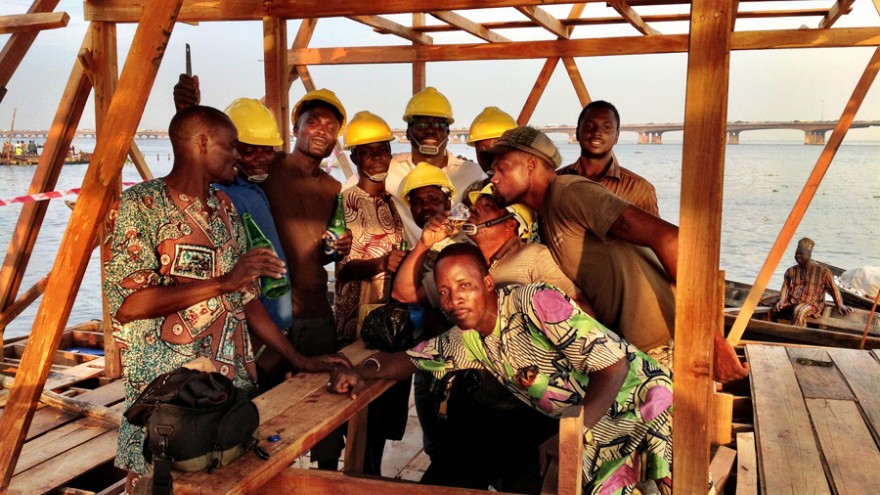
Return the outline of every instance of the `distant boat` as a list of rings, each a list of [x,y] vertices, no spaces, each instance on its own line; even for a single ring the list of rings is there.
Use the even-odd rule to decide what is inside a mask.
[[[8,156],[0,155],[0,165],[36,165],[40,159],[40,155],[29,155],[31,156],[9,154]],[[64,162],[66,164],[88,164],[93,153],[85,152],[80,152],[78,153],[66,156]]]
[[[792,326],[789,321],[778,319],[772,309],[779,298],[779,291],[769,289],[764,292],[746,328],[745,339],[752,339],[825,346],[854,348],[858,346],[870,315],[868,310],[856,308],[847,316],[839,313],[833,303],[828,304],[819,318],[808,318],[806,327]],[[748,284],[732,281],[726,281],[725,290],[725,326],[727,330],[731,328],[752,286]],[[866,348],[880,348],[880,319],[875,314],[866,342]],[[840,268],[829,266],[833,273]]]

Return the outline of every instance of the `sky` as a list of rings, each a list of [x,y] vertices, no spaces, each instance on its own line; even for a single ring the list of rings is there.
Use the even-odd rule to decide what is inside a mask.
[[[728,121],[838,120],[875,48],[796,49],[732,52]],[[175,26],[139,129],[165,129],[174,111],[171,92],[179,74],[184,70],[184,43],[192,45],[194,73],[200,76],[203,104],[223,108],[238,97],[260,98],[263,94],[262,23],[257,22],[182,24]],[[622,124],[683,122],[687,64],[687,54],[584,57],[576,61],[592,98],[609,100],[619,108]],[[61,0],[56,10],[67,12],[72,19],[66,28],[42,31],[8,85],[8,93],[0,104],[0,129],[9,129],[16,108],[15,129],[49,129],[87,26],[83,18],[81,0]],[[427,64],[427,85],[437,87],[452,103],[455,120],[453,127],[466,127],[485,106],[497,106],[516,117],[526,100],[544,60],[519,60],[515,61],[441,62]],[[402,114],[411,92],[411,73],[408,64],[378,65],[314,66],[309,68],[317,86],[335,90],[350,115],[367,109],[385,118],[392,127],[403,127]],[[564,67],[558,65],[530,122],[535,125],[574,124],[581,107]],[[320,19],[310,47],[367,46],[410,43],[394,36],[376,34],[367,26],[345,19]],[[855,0],[852,12],[837,22],[836,27],[880,27],[880,18],[870,0]],[[819,18],[796,18],[784,20],[738,20],[736,30],[795,29],[804,24],[813,28]],[[629,24],[609,27],[578,26],[573,37],[602,37],[639,35]],[[880,120],[880,83],[875,81],[855,120]],[[479,22],[519,18],[510,8],[468,12],[466,16]],[[515,40],[550,40],[553,36],[541,29],[498,31]],[[120,71],[134,33],[135,25],[118,25]],[[475,43],[481,41],[465,33],[431,33],[436,43]],[[0,6],[0,15],[23,14],[31,6],[32,0],[4,0]],[[880,141],[880,127],[850,130],[846,141]],[[833,0],[774,3],[762,8],[828,7]],[[583,17],[609,17],[617,14],[602,4],[590,2]],[[762,131],[761,138],[803,140],[802,131]],[[652,26],[665,35],[686,32],[688,23],[657,23]],[[681,12],[680,7],[637,8],[641,15]],[[94,109],[90,102],[78,127],[94,129]],[[297,80],[290,91],[291,106],[306,92]],[[547,11],[564,18],[570,6],[546,6]],[[301,22],[288,20],[288,38],[292,41]],[[400,24],[409,24],[409,16],[387,16]],[[753,3],[740,3],[742,9],[756,9]],[[0,43],[5,43],[9,36],[0,34]]]

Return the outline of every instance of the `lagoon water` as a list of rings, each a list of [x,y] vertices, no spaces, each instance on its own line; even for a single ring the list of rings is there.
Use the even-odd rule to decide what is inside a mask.
[[[823,148],[782,141],[727,145],[723,204],[721,266],[728,279],[753,282]],[[841,147],[770,283],[771,289],[780,287],[785,268],[793,264],[794,243],[806,235],[815,240],[814,258],[845,268],[873,265],[880,266],[880,142],[855,142]],[[651,181],[657,189],[661,217],[679,224],[681,144],[643,145],[622,142],[614,148],[620,163]],[[71,211],[61,200],[53,200],[49,208],[19,294],[35,283],[51,269]],[[99,259],[96,251],[92,258],[71,314],[69,325],[101,318]],[[27,194],[35,167],[8,167],[0,167],[0,200]],[[170,143],[166,140],[139,140],[138,144],[155,176],[163,176],[170,168]],[[0,247],[7,249],[21,209],[21,204],[0,206]],[[5,338],[30,333],[39,300],[7,327]],[[65,190],[80,186],[87,165],[68,165],[63,168],[56,190]],[[575,161],[579,152],[577,145],[557,142],[566,164]],[[450,144],[453,153],[473,158],[473,149],[463,144]],[[133,165],[127,164],[123,173],[123,180],[135,182],[141,179]],[[80,140],[76,145],[87,151],[94,149],[94,141]],[[408,151],[408,145],[394,143],[394,152]],[[336,167],[333,174],[341,179],[342,172]]]

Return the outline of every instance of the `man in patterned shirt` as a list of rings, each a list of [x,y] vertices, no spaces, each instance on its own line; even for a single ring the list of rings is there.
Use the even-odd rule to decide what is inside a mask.
[[[355,369],[334,371],[327,386],[332,392],[357,395],[366,379],[401,379],[419,369],[430,371],[439,376],[461,369],[483,369],[488,371],[520,400],[546,415],[557,417],[570,406],[585,407],[583,468],[585,492],[631,494],[636,483],[645,479],[655,480],[662,493],[671,493],[672,459],[672,384],[671,373],[583,312],[562,293],[547,285],[508,286],[497,291],[482,254],[474,245],[456,244],[445,248],[438,257],[435,272],[443,309],[452,316],[458,326],[403,353],[378,353]]]
[[[280,277],[285,271],[284,263],[267,247],[248,251],[244,228],[228,196],[209,185],[231,182],[238,172],[236,148],[237,132],[231,120],[217,109],[201,106],[192,106],[177,113],[168,128],[175,159],[167,177],[147,181],[126,190],[108,216],[104,291],[108,297],[115,338],[120,346],[126,407],[131,405],[141,390],[159,375],[200,357],[209,359],[216,370],[250,393],[256,393],[256,371],[249,330],[277,352],[295,369],[309,371],[328,370],[334,365],[345,365],[345,360],[338,356],[307,358],[300,355],[281,333],[257,298],[260,292],[255,280],[261,276]],[[143,454],[144,429],[135,427],[123,418],[119,431],[116,466],[129,471],[126,491],[130,493],[137,479],[148,471]]]
[[[834,283],[831,272],[827,267],[821,266],[812,261],[811,257],[814,241],[808,238],[804,238],[799,241],[794,257],[798,264],[787,269],[785,273],[779,301],[775,306],[776,311],[791,315],[793,325],[807,327],[807,318],[821,315],[825,307],[825,296],[826,292],[831,295],[840,313],[844,315],[848,314],[853,310],[849,307],[844,305],[838,289]]]

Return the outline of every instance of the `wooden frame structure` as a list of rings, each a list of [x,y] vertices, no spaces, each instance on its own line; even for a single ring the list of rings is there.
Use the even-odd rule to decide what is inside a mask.
[[[145,178],[151,176],[132,140],[175,22],[254,21],[263,23],[266,103],[284,128],[289,128],[289,86],[299,78],[308,90],[314,87],[308,66],[330,64],[410,63],[414,92],[426,86],[426,63],[438,61],[527,59],[546,59],[516,120],[527,124],[555,68],[562,62],[582,105],[590,101],[587,85],[574,60],[578,57],[688,52],[681,200],[679,275],[677,295],[675,368],[676,372],[675,411],[676,451],[674,489],[680,493],[700,493],[705,488],[709,464],[711,414],[706,405],[713,402],[712,333],[722,327],[723,276],[719,271],[722,190],[730,51],[828,47],[877,47],[807,185],[815,185],[824,173],[880,67],[880,27],[834,28],[835,22],[850,11],[854,0],[829,0],[827,7],[806,9],[788,0],[780,2],[792,8],[762,8],[763,0],[705,0],[693,3],[677,0],[610,0],[616,16],[584,19],[585,3],[556,0],[388,0],[380,2],[352,2],[348,0],[85,0],[85,17],[91,24],[61,101],[29,193],[52,190],[91,89],[95,91],[98,133],[97,145],[71,219],[50,275],[17,299],[21,281],[45,213],[46,203],[31,203],[23,208],[0,273],[0,330],[39,295],[44,294],[9,402],[0,421],[0,490],[5,492],[50,367],[49,355],[57,346],[106,212],[119,191],[121,167],[127,154],[133,158]],[[0,54],[0,96],[39,29],[65,24],[64,16],[45,17],[57,6],[57,0],[36,0],[22,19],[0,19],[0,32],[14,25],[17,31]],[[346,17],[382,33],[410,41],[407,45],[325,48],[308,47],[319,18]],[[754,287],[755,301],[765,287],[811,197],[806,191],[793,211]],[[816,27],[792,30],[736,31],[736,20],[787,17],[811,18]],[[118,81],[115,31],[116,23],[138,23],[137,30]],[[611,38],[575,38],[577,26],[628,24],[635,35]],[[472,10],[491,8],[517,12],[522,21],[476,22],[468,17]],[[498,31],[536,28],[549,32],[550,40],[516,42]],[[451,31],[470,33],[476,42],[465,44],[436,44],[432,34]],[[662,23],[689,21],[688,34],[661,35]],[[660,6],[680,9],[675,14],[640,15],[639,9]],[[287,19],[303,19],[289,49]],[[569,15],[558,18],[548,12],[547,5],[569,5]],[[382,16],[389,14],[412,14],[411,25],[404,25]],[[749,300],[741,314],[743,325],[749,316]],[[873,0],[874,7],[880,12],[880,0]]]

